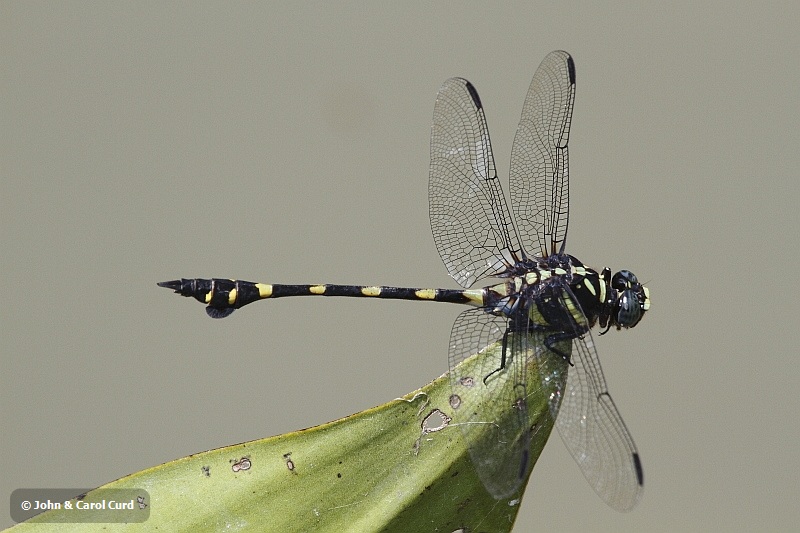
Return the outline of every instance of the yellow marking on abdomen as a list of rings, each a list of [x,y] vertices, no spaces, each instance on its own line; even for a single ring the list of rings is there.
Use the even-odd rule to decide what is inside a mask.
[[[508,296],[508,288],[506,283],[502,283],[489,287],[488,289],[497,294],[501,296]],[[475,290],[464,291],[466,292],[472,292]],[[482,289],[480,292],[482,293]],[[469,295],[468,298],[473,299],[469,297]]]
[[[382,288],[373,286],[371,287],[362,287],[361,292],[364,296],[377,296],[381,294],[381,289]]]
[[[309,287],[309,291],[311,294],[320,295],[324,294],[326,291],[326,285],[316,285]]]
[[[236,301],[237,295],[237,289],[233,288],[229,293],[228,299],[228,303],[229,305],[233,305]]]
[[[415,292],[415,296],[420,299],[431,300],[435,299],[436,293],[436,289],[420,289]]]
[[[465,290],[463,293],[465,297],[469,300],[472,305],[476,305],[480,306],[484,305],[484,289],[472,289],[470,290]]]
[[[268,284],[256,283],[255,285],[259,292],[259,297],[263,299],[264,298],[268,298],[272,296],[273,290],[272,285]]]

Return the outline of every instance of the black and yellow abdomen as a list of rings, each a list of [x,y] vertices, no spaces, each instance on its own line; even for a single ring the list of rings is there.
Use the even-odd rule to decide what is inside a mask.
[[[235,310],[258,300],[292,296],[330,296],[433,301],[482,306],[484,299],[483,289],[470,290],[405,288],[381,286],[363,286],[328,284],[300,285],[255,283],[247,281],[216,278],[210,279],[184,279],[158,283],[159,286],[173,290],[177,293],[187,297],[192,297],[205,304],[208,315],[214,318],[223,318],[228,316]]]

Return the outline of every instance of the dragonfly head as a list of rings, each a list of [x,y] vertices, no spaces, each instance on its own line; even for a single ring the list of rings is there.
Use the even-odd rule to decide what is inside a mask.
[[[610,268],[605,268],[600,276],[606,285],[606,300],[600,315],[600,326],[605,328],[601,335],[606,333],[612,326],[618,329],[635,327],[643,317],[650,305],[649,290],[641,284],[633,273],[627,270],[622,270],[611,276]]]

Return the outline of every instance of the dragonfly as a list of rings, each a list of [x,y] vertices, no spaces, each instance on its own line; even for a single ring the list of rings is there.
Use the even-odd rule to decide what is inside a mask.
[[[569,217],[568,142],[575,95],[575,64],[568,52],[556,51],[549,53],[537,69],[526,96],[510,159],[510,211],[497,175],[483,106],[474,85],[462,78],[451,78],[441,87],[436,98],[430,144],[429,213],[434,242],[447,271],[462,289],[430,289],[359,285],[313,284],[296,285],[257,283],[240,280],[185,278],[157,284],[204,303],[209,316],[220,319],[257,300],[294,296],[332,296],[448,302],[471,306],[458,315],[451,332],[448,356],[452,391],[453,423],[460,427],[474,467],[486,490],[499,501],[518,492],[530,467],[530,442],[536,430],[528,400],[532,394],[545,392],[548,414],[591,487],[612,508],[627,512],[639,501],[643,488],[643,471],[638,450],[607,388],[591,332],[596,324],[604,331],[636,327],[650,306],[650,292],[631,271],[593,270],[565,251]],[[481,357],[482,376],[460,370],[470,357]],[[478,281],[495,277],[499,283],[473,288]]]

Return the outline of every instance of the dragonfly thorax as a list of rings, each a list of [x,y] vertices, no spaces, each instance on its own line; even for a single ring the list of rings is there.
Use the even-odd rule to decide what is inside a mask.
[[[517,263],[504,282],[485,288],[484,305],[491,314],[511,317],[523,310],[529,310],[532,304],[537,307],[538,313],[550,326],[562,327],[573,319],[579,324],[585,316],[587,329],[598,323],[603,329],[602,335],[614,326],[617,330],[636,326],[650,306],[649,290],[641,284],[632,272],[623,269],[613,275],[608,267],[600,273],[584,265],[574,257],[564,253],[543,258],[530,259]]]
[[[527,259],[516,264],[506,272],[507,279],[502,283],[484,288],[485,296],[484,302],[488,312],[498,315],[511,316],[522,309],[528,309],[530,305],[559,292],[556,288],[571,285],[576,279],[583,279],[587,269],[575,258],[565,254],[541,258]],[[599,276],[593,271],[595,277]]]

